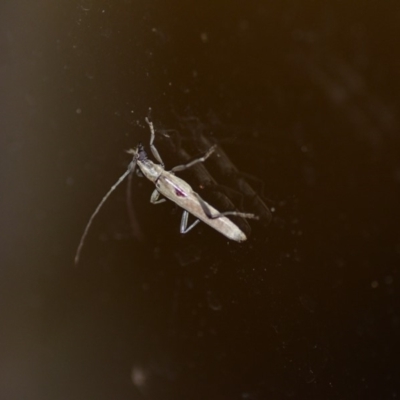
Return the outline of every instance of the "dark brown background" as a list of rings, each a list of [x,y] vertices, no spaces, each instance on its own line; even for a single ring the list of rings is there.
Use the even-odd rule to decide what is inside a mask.
[[[397,2],[236,1],[89,1],[18,1],[2,2],[0,18],[1,236],[0,298],[0,398],[5,399],[314,399],[399,398],[399,365],[394,356],[399,338],[399,270],[400,248],[399,211],[400,173],[399,144],[399,6]],[[130,161],[124,150],[149,137],[143,120],[151,106],[157,128],[178,128],[178,116],[195,116],[205,123],[238,168],[264,180],[266,194],[275,210],[272,225],[252,223],[253,233],[247,244],[235,245],[202,225],[183,238],[179,233],[180,214],[170,203],[155,207],[147,203],[153,186],[144,180],[135,180],[133,203],[146,239],[141,245],[131,237],[123,188],[114,193],[93,225],[78,268],[73,267],[73,258],[82,230],[95,206]]]

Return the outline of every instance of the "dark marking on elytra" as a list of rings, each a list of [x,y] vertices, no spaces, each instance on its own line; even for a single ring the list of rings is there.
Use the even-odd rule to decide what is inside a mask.
[[[179,197],[186,197],[185,191],[184,193],[182,190],[181,190],[177,188],[175,188],[175,194]]]

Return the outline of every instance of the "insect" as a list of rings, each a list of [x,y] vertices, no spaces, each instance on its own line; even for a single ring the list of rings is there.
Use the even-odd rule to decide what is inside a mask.
[[[133,156],[133,158],[124,174],[121,176],[102,199],[90,218],[85,228],[78,247],[75,258],[75,264],[78,264],[83,245],[91,225],[95,217],[98,213],[105,202],[111,194],[124,180],[127,177],[134,172],[137,166],[142,174],[155,185],[155,189],[152,194],[150,200],[151,204],[158,204],[163,202],[167,199],[175,203],[184,210],[182,216],[180,226],[180,232],[183,234],[188,232],[192,229],[201,221],[205,223],[230,239],[239,242],[245,241],[247,238],[243,231],[229,219],[225,216],[229,215],[252,219],[258,219],[258,216],[250,213],[245,213],[233,211],[220,212],[200,197],[186,181],[176,176],[174,172],[179,172],[191,167],[196,164],[204,162],[215,150],[217,146],[212,146],[205,155],[186,164],[176,166],[169,171],[166,171],[164,164],[159,153],[154,144],[155,136],[155,130],[152,122],[146,117],[146,121],[150,129],[150,147],[152,154],[158,163],[157,164],[150,160],[141,143],[136,148],[126,151]],[[189,213],[197,218],[192,224],[188,226]],[[165,198],[160,198],[161,194]]]

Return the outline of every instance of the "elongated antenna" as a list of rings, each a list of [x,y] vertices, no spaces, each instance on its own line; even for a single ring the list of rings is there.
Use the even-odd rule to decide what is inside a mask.
[[[103,198],[91,216],[85,228],[82,236],[80,240],[79,245],[75,257],[75,265],[77,266],[79,262],[80,256],[81,251],[85,241],[87,235],[93,221],[95,217],[98,213],[103,205],[111,194],[123,181],[129,174],[133,172],[136,166],[136,158],[134,158],[129,165],[125,172],[111,188]]]

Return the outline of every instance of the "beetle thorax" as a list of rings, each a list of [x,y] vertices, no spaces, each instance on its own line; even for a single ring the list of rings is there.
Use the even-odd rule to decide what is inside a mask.
[[[162,166],[155,163],[148,159],[142,160],[138,159],[137,164],[144,176],[148,179],[153,182],[155,182],[164,170]]]

